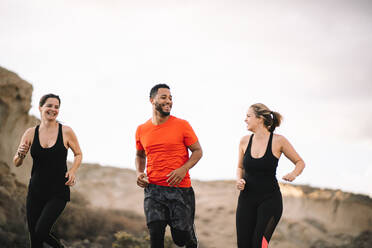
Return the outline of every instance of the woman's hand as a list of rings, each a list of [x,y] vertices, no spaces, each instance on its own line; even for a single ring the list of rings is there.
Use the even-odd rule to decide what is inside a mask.
[[[291,182],[295,180],[297,176],[294,172],[290,172],[292,173],[289,173],[282,177],[283,180]]]
[[[68,172],[67,171],[65,177],[68,178],[67,182],[64,184],[70,186],[74,186],[76,184],[75,171],[70,169]]]
[[[243,189],[244,191],[245,185],[246,183],[244,179],[239,179],[236,181],[236,185],[237,189],[242,191]]]
[[[30,146],[29,145],[26,141],[25,143],[22,143],[19,147],[17,152],[18,156],[19,157],[23,159],[23,157],[24,159],[26,155],[29,150]]]
[[[29,150],[31,146],[33,140],[35,127],[31,128],[28,128],[23,135],[18,148],[15,155],[13,159],[13,164],[17,167],[22,165],[23,161]]]

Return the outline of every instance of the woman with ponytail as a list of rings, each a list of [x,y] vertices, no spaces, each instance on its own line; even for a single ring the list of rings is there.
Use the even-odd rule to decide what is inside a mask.
[[[284,136],[274,133],[275,128],[281,124],[282,116],[277,112],[271,111],[268,107],[261,103],[250,105],[245,120],[248,129],[252,134],[243,137],[240,142],[239,149],[239,158],[238,162],[236,187],[240,192],[236,215],[237,238],[238,248],[267,248],[269,242],[282,214],[282,198],[279,186],[276,177],[276,170],[280,156],[283,154],[292,161],[296,168],[282,178],[285,180],[291,182],[302,172],[305,166],[304,162],[289,142]]]

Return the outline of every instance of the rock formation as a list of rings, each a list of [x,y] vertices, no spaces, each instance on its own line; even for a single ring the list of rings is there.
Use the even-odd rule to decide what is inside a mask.
[[[17,150],[22,135],[27,128],[35,125],[39,122],[37,118],[28,114],[31,107],[31,101],[33,86],[22,79],[16,74],[0,67],[0,148],[0,162],[8,165],[12,172],[16,174],[19,181],[26,183],[30,175],[31,165],[31,158],[28,154],[21,169],[15,169],[12,164],[12,160]]]

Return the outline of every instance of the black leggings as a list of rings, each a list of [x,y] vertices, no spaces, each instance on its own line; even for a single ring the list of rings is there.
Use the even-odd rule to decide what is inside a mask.
[[[282,215],[282,197],[280,191],[277,191],[273,193],[264,195],[252,194],[241,192],[239,197],[236,215],[237,238],[238,248],[267,248],[272,235]]]
[[[66,205],[66,201],[61,199],[55,198],[45,200],[33,197],[29,195],[27,197],[27,205],[26,203],[28,227],[30,234],[31,248],[42,248],[44,242],[54,248],[59,248],[64,247],[54,236],[50,234],[51,229],[53,225],[60,215],[64,209]]]
[[[151,248],[164,248],[164,237],[167,224],[167,222],[165,221],[155,221],[148,224],[149,231],[150,235]],[[187,242],[191,240],[191,235],[190,231],[183,231],[172,228],[171,227],[171,232],[172,238],[174,242],[177,246],[185,246]]]

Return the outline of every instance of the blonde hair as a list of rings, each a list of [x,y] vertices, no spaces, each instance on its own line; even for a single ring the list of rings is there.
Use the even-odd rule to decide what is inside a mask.
[[[261,103],[257,103],[250,106],[252,109],[254,113],[257,118],[262,118],[264,126],[271,132],[273,132],[274,131],[276,127],[280,126],[282,120],[282,116],[280,113],[272,111],[265,105]]]

